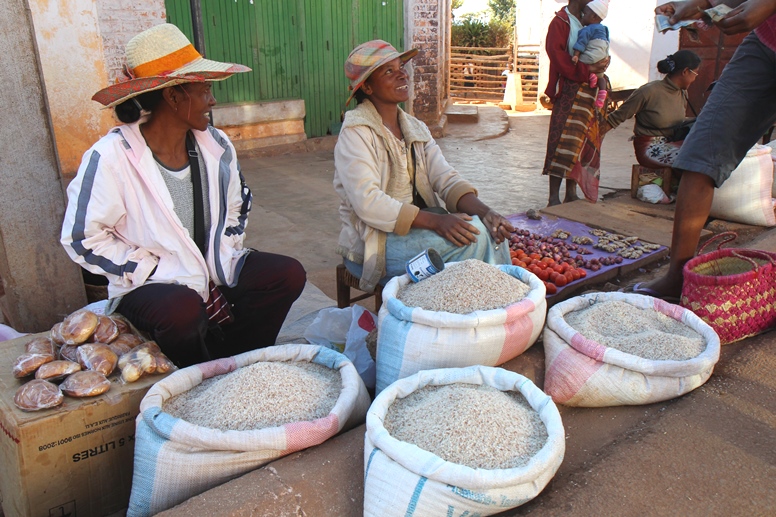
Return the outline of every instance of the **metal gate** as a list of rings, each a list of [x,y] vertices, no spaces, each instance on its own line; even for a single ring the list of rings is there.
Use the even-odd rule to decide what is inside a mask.
[[[348,95],[348,83],[342,67],[350,51],[358,44],[371,39],[384,39],[399,49],[403,49],[403,0],[202,0],[202,15],[206,54],[208,58],[239,63],[252,67],[252,73],[238,74],[226,81],[214,83],[214,93],[220,103],[255,102],[303,98],[306,110],[305,131],[308,137],[323,136],[338,124]],[[167,20],[176,25],[192,40],[190,0],[166,0]]]

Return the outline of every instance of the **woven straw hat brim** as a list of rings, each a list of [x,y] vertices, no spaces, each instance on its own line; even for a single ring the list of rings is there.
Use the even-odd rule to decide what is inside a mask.
[[[354,97],[358,90],[375,70],[381,66],[399,57],[403,63],[405,63],[417,55],[419,51],[416,47],[402,53],[397,52],[389,54],[365,71],[361,75],[356,81],[351,81],[350,87],[352,91],[345,104],[346,107]]]
[[[197,66],[193,63],[175,71],[174,75],[145,77],[133,79],[109,86],[99,91],[93,95],[92,100],[99,102],[107,108],[113,107],[125,101],[144,93],[185,83],[196,82],[221,81],[231,77],[234,73],[249,72],[250,68],[242,65],[218,62],[204,59],[200,59],[197,64],[204,66]],[[215,69],[206,70],[207,66]]]

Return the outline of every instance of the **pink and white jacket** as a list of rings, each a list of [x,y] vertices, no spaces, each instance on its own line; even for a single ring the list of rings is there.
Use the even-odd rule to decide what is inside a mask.
[[[208,283],[211,278],[216,285],[235,286],[248,250],[243,247],[244,231],[251,206],[252,195],[241,174],[234,147],[223,132],[210,126],[206,131],[193,131],[203,159],[208,180],[211,227],[209,232],[207,252],[204,257],[174,211],[172,199],[149,148],[139,130],[139,123],[117,126],[85,153],[76,177],[67,188],[68,203],[61,235],[61,243],[74,261],[91,272],[105,276],[109,281],[109,299],[119,297],[147,283],[175,283],[185,285],[198,292],[205,301],[208,297]]]

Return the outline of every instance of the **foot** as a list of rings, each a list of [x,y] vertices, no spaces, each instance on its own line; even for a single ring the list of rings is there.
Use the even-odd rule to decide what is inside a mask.
[[[560,200],[559,196],[553,196],[555,197],[551,197],[548,201],[548,207],[559,205],[561,204],[561,200]]]
[[[575,201],[580,200],[580,197],[575,193],[567,193],[565,197],[563,202],[566,203]]]
[[[641,292],[641,294],[646,294],[669,301],[670,299],[679,300],[681,296],[682,287],[681,280],[678,283],[666,276],[649,281],[638,284],[637,283],[638,289],[633,292]]]

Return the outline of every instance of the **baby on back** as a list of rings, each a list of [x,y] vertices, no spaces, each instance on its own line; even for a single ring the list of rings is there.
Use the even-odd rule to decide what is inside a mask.
[[[601,23],[608,13],[608,0],[592,0],[582,9],[582,23],[584,27],[579,31],[576,42],[573,46],[572,60],[575,64],[580,61],[586,64],[595,63],[609,56],[609,29]],[[596,107],[602,107],[606,97],[606,81],[603,74],[590,74],[589,83],[592,88],[598,87],[599,91],[596,101]]]

